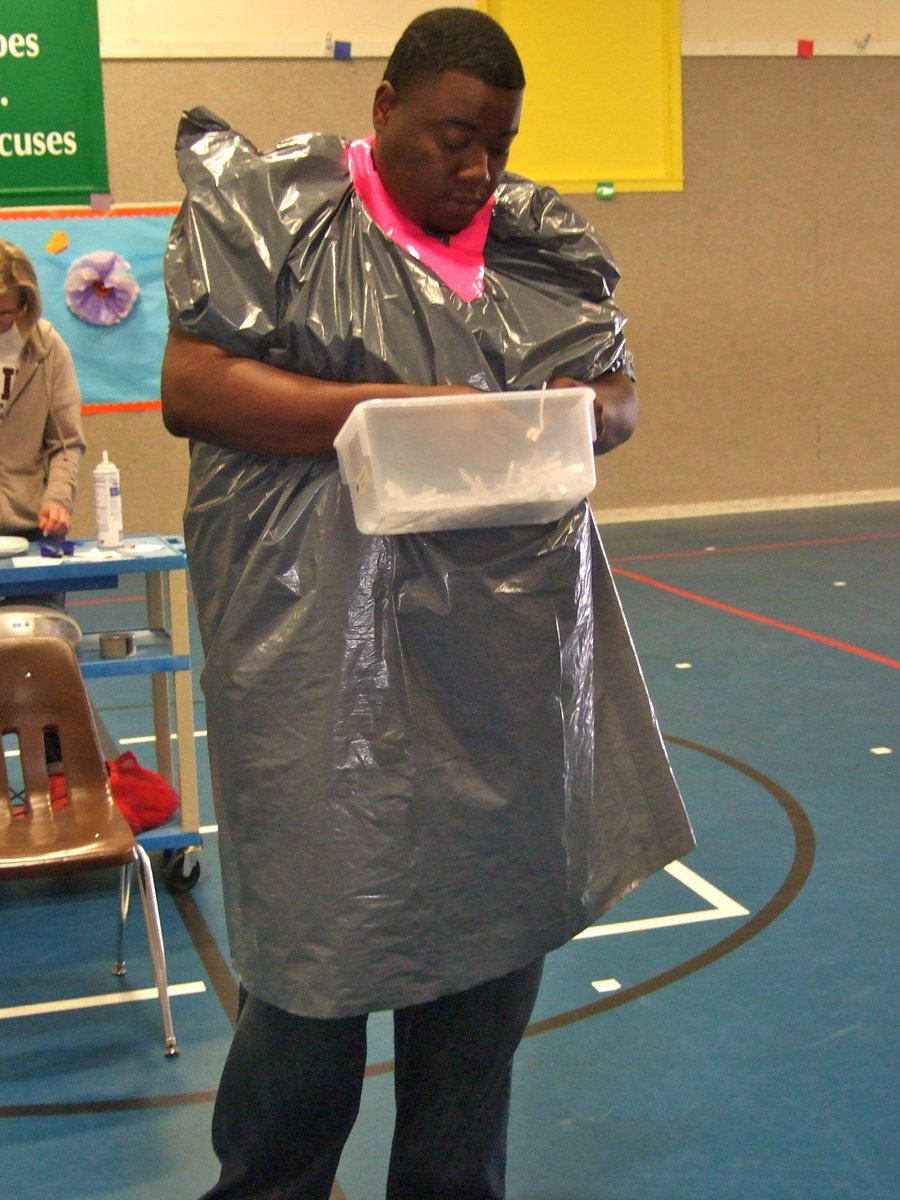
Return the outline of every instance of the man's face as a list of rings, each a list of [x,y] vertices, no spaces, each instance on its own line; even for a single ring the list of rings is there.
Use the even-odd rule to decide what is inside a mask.
[[[495,190],[505,168],[513,139],[518,129],[523,92],[496,88],[457,71],[446,71],[436,77],[425,78],[401,99],[389,82],[382,82],[376,93],[373,116],[375,135],[373,152],[375,164],[387,192],[399,209],[427,232],[453,235],[466,227]]]

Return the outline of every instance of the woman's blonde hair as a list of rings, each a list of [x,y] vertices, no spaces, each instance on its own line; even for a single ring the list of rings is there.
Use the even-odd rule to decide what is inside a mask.
[[[30,331],[37,322],[42,312],[41,297],[35,270],[29,258],[19,247],[8,241],[0,238],[0,294],[11,292],[16,295],[20,309],[17,323],[26,331]]]

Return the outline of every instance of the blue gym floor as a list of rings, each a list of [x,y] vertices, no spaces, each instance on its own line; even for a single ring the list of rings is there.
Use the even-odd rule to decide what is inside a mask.
[[[697,835],[697,851],[640,887],[594,929],[550,957],[533,1024],[518,1059],[510,1142],[509,1200],[893,1200],[900,1192],[897,1077],[897,880],[900,743],[900,504],[610,525],[603,533],[650,689]],[[228,964],[199,688],[195,681],[204,839],[199,883],[178,897],[159,887],[180,1058],[165,1060],[156,999],[110,1004],[118,991],[153,987],[139,905],[132,914],[125,981],[111,977],[116,911],[116,876],[0,887],[0,1181],[11,1200],[195,1200],[217,1175],[208,1137],[212,1100],[230,1036],[235,986]],[[351,1200],[380,1200],[392,1121],[389,1019],[371,1018],[370,1070],[361,1114],[342,1161],[335,1195]],[[90,691],[112,737],[153,767],[149,686],[138,677],[91,681]],[[71,598],[70,610],[85,630],[135,627],[140,601],[124,590]],[[74,1000],[64,1011],[33,1011],[33,1006]]]

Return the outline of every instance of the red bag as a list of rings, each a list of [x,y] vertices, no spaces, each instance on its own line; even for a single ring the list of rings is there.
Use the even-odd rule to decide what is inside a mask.
[[[133,752],[124,752],[114,760],[106,762],[113,798],[135,834],[157,827],[169,819],[175,812],[179,803],[178,795],[160,775],[142,766]]]

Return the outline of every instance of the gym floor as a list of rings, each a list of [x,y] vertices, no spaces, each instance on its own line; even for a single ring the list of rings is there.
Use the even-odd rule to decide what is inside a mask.
[[[510,1135],[509,1200],[891,1200],[900,1193],[898,1067],[897,888],[900,716],[900,503],[610,525],[602,530],[641,660],[697,837],[697,851],[645,883],[592,929],[550,957],[532,1026],[519,1054]],[[236,990],[228,960],[205,747],[203,699],[195,682],[204,843],[199,882],[178,896],[158,885],[180,1057],[164,1059],[159,1008],[152,994],[152,974],[138,905],[129,922],[127,976],[110,976],[117,905],[116,874],[0,886],[0,1180],[13,1200],[195,1200],[217,1177],[208,1130],[215,1088],[229,1042]],[[378,1013],[370,1019],[370,1065],[361,1115],[345,1151],[334,1195],[344,1200],[377,1200],[383,1193],[392,1117],[390,1021]],[[92,698],[113,738],[153,768],[149,687],[140,677],[89,681]],[[140,599],[124,590],[70,598],[69,609],[85,630],[135,627]]]

